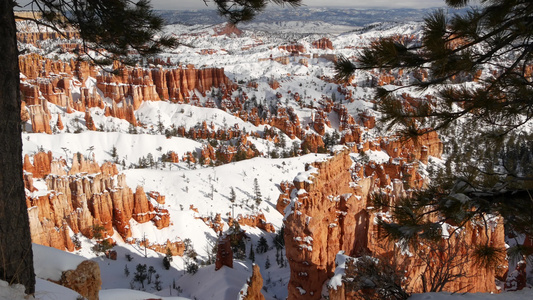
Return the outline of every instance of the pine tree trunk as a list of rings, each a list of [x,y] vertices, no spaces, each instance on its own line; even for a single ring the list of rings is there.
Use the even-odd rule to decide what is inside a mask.
[[[0,0],[0,141],[1,145],[0,150],[0,279],[12,283],[20,283],[26,287],[26,293],[33,293],[35,289],[35,281],[29,224],[22,173],[22,147],[20,109],[19,74],[17,42],[12,0]]]

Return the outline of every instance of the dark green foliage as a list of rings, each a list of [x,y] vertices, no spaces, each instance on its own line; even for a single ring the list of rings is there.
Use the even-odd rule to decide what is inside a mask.
[[[396,300],[407,299],[411,295],[404,290],[408,280],[403,273],[404,266],[399,266],[397,262],[393,259],[386,257],[375,258],[367,256],[363,256],[356,259],[347,260],[346,265],[346,273],[343,277],[343,281],[346,286],[346,290],[354,291],[357,299],[374,300],[382,299],[391,300]]]
[[[141,283],[142,288],[144,289],[144,282],[148,277],[147,269],[147,265],[145,264],[139,264],[136,266],[136,270],[134,274],[134,281]]]
[[[152,276],[155,272],[156,274],[155,268],[153,266],[149,266],[148,271],[148,284],[151,284],[152,280]]]
[[[282,226],[278,231],[275,236],[273,240],[274,246],[279,250],[284,248],[285,247],[284,234],[285,227],[283,224]]]
[[[232,204],[234,204],[236,200],[236,195],[235,191],[233,187],[231,187],[230,192],[230,199],[229,199]]]
[[[244,240],[245,236],[244,235],[244,231],[239,227],[241,226],[237,223],[239,222],[234,221],[232,225],[228,230],[228,234],[230,238],[230,242],[233,253],[233,257],[237,259],[245,259],[246,257],[246,246]]]
[[[171,265],[170,264],[171,261],[170,261],[168,257],[165,256],[163,259],[163,265],[166,270],[169,270]]]
[[[109,59],[119,59],[127,63],[133,63],[133,59],[128,55],[130,50],[134,50],[141,55],[152,55],[160,52],[163,48],[177,45],[175,38],[164,36],[160,38],[153,38],[163,27],[163,20],[151,11],[150,0],[141,0],[134,2],[125,0],[101,1],[35,0],[30,5],[32,10],[42,12],[45,21],[54,28],[64,28],[70,26],[78,29],[83,40],[83,51],[104,49],[110,52]],[[105,64],[110,61],[100,61]],[[117,18],[118,14],[122,17]]]
[[[478,9],[471,9],[467,14],[447,16],[445,10],[438,10],[426,17],[422,41],[418,42],[406,42],[391,38],[381,40],[372,47],[363,52],[357,65],[342,57],[336,65],[337,77],[345,80],[356,71],[375,68],[396,69],[423,69],[428,71],[428,79],[412,83],[420,88],[433,87],[439,91],[436,105],[429,106],[425,105],[410,111],[399,109],[396,91],[379,90],[377,97],[380,101],[379,108],[386,116],[387,121],[415,128],[418,121],[424,124],[432,124],[434,129],[440,129],[448,126],[456,119],[466,115],[470,116],[470,121],[489,126],[494,125],[494,129],[488,130],[485,134],[501,135],[519,128],[524,122],[533,118],[533,87],[530,82],[527,66],[531,64],[533,54],[530,49],[533,32],[530,17],[533,13],[533,4],[527,0],[488,0]],[[499,70],[492,76],[482,76],[478,88],[467,88],[459,83],[472,80],[483,65],[490,65]],[[471,1],[447,1],[451,6],[463,6]],[[452,104],[457,110],[451,111]]]
[[[231,23],[236,24],[242,21],[249,21],[254,18],[256,14],[262,11],[266,8],[269,3],[273,3],[279,5],[287,5],[295,7],[301,5],[301,0],[212,0],[218,6],[218,10],[220,14],[228,18]]]
[[[381,221],[386,237],[405,242],[414,247],[421,241],[431,243],[441,238],[440,224],[447,223],[457,226],[454,234],[468,222],[475,220],[489,230],[487,215],[496,214],[503,216],[508,232],[533,234],[533,207],[528,189],[533,186],[533,165],[531,135],[522,132],[523,125],[533,120],[533,86],[531,79],[533,36],[533,2],[528,0],[486,0],[478,7],[469,9],[466,14],[449,15],[443,10],[438,10],[425,18],[422,39],[418,41],[394,38],[383,39],[363,51],[356,64],[342,57],[336,65],[337,79],[347,79],[357,71],[378,68],[393,72],[400,70],[412,71],[416,80],[410,82],[409,88],[416,88],[421,91],[430,87],[437,92],[431,101],[420,100],[413,106],[399,96],[407,88],[400,86],[395,89],[377,88],[376,96],[378,109],[383,115],[382,122],[402,128],[399,133],[416,141],[417,137],[435,129],[455,139],[447,144],[448,159],[442,174],[435,173],[434,182],[438,184],[427,192],[417,193],[410,199],[403,199],[388,208],[392,213],[392,219]],[[502,249],[495,248],[488,244],[469,245],[478,266],[491,267],[500,263]],[[439,288],[441,283],[462,276],[457,272],[435,284],[425,283],[429,290]],[[475,2],[467,0],[446,0],[451,7],[463,7]],[[379,196],[375,196],[376,208],[390,205]],[[443,248],[437,251],[453,256],[454,249]],[[446,264],[451,265],[456,263],[450,259]],[[464,84],[476,80],[476,84]],[[427,77],[418,75],[424,73]]]
[[[194,260],[196,260],[198,255],[194,248],[194,247],[191,240],[188,238],[184,240],[185,250],[184,255]]]
[[[475,245],[474,253],[473,257],[477,265],[483,268],[495,268],[501,264],[505,263],[505,250],[489,245],[481,244],[479,245]]]
[[[258,182],[257,178],[254,178],[254,200],[257,206],[259,206],[262,201],[262,196],[260,188]]]
[[[155,275],[154,287],[157,291],[161,291],[162,288],[161,285],[160,275],[158,274]]]
[[[105,229],[103,226],[99,225],[93,225],[92,230],[93,238],[97,240],[96,244],[92,247],[92,250],[98,254],[98,253],[102,253],[113,248],[113,244],[108,240],[104,238]]]
[[[185,264],[186,273],[193,275],[196,274],[199,268],[197,263],[196,262],[191,260],[187,260]]]
[[[255,253],[253,249],[253,244],[251,244],[248,258],[253,262],[255,262]]]
[[[257,248],[256,249],[257,253],[265,253],[267,252],[269,247],[266,238],[263,236],[262,235],[258,242]]]
[[[170,268],[170,264],[173,260],[172,254],[170,249],[168,248],[167,247],[165,257],[163,259],[163,265],[166,270],[169,270]]]
[[[269,257],[267,256],[265,263],[265,269],[269,269],[271,265]]]

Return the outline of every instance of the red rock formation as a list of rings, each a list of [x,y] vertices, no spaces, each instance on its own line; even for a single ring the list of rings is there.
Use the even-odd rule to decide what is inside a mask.
[[[302,149],[304,153],[310,153],[325,152],[325,145],[323,140],[321,136],[316,134],[306,134],[303,139],[301,146]]]
[[[289,299],[320,299],[322,284],[332,275],[335,268],[335,256],[341,249],[348,255],[356,257],[364,253],[383,253],[383,247],[378,239],[379,231],[373,221],[375,217],[367,209],[368,196],[370,192],[379,190],[390,195],[392,200],[404,193],[402,180],[389,181],[394,176],[399,176],[401,166],[392,163],[379,166],[371,161],[368,165],[353,165],[348,149],[337,154],[327,161],[318,162],[306,167],[306,172],[297,176],[292,184],[284,182],[280,185],[282,192],[278,200],[277,209],[286,215],[285,222],[285,236],[286,252],[291,268],[291,278],[289,284]],[[477,291],[494,291],[494,272],[482,270],[470,263],[466,268],[467,276],[454,282],[449,286],[450,290],[466,286],[473,287]],[[496,230],[486,233],[482,227],[470,223],[464,230],[462,238],[467,241],[488,237],[490,245],[504,246],[502,226],[495,226]],[[409,270],[409,278],[417,278],[424,268],[413,268]],[[405,164],[405,171],[416,177],[416,169],[413,165]],[[419,181],[412,180],[405,183],[416,185]],[[410,288],[415,291],[420,287],[415,284]],[[388,175],[388,186],[384,186],[382,181],[386,181]],[[408,265],[417,266],[421,264],[414,262]],[[457,247],[464,247],[459,242]]]
[[[230,240],[228,236],[224,235],[224,236],[219,237],[217,251],[215,267],[215,270],[218,270],[224,266],[226,266],[230,268],[233,268],[233,253]]]
[[[55,31],[41,31],[37,32],[19,31],[17,33],[17,40],[22,43],[26,43],[36,45],[34,46],[39,46],[41,42],[50,39],[56,40],[65,39],[69,40],[76,39],[80,39],[79,32],[71,30],[69,31],[64,31],[60,33]]]
[[[68,288],[77,292],[89,300],[98,300],[102,282],[101,279],[99,266],[97,262],[86,260],[79,264],[75,270],[69,270],[62,273],[60,284]]]
[[[186,68],[176,68],[168,69],[158,68],[146,69],[121,67],[117,65],[123,71],[121,76],[106,74],[97,77],[97,87],[108,97],[118,102],[128,97],[132,98],[132,103],[134,110],[138,108],[143,101],[156,101],[162,99],[180,103],[187,102],[190,96],[189,91],[193,90],[197,90],[205,96],[205,93],[212,88],[220,88],[224,90],[228,88],[233,88],[234,84],[225,76],[224,69],[210,68],[200,69],[196,69],[191,65]]]
[[[329,39],[324,37],[325,38],[322,38],[313,42],[312,43],[313,47],[319,49],[324,49],[322,50],[329,49],[334,50],[332,43]]]
[[[515,291],[524,289],[527,285],[526,262],[522,260],[523,261],[519,261],[519,262],[514,270],[508,274],[505,284],[505,290],[508,291]]]
[[[27,102],[23,101],[21,103],[21,120],[23,123],[26,122],[30,120],[30,116],[29,111],[26,107],[26,103]]]
[[[214,28],[215,32],[214,36],[219,36],[224,35],[229,36],[234,35],[238,36],[238,37],[242,35],[242,31],[239,29],[233,24],[229,23],[226,23],[222,26],[218,26]]]
[[[45,133],[52,134],[50,123],[50,118],[49,114],[47,114],[43,105],[46,105],[45,100],[42,105],[38,105],[26,106],[29,110],[30,117],[32,125],[32,131],[35,133]]]
[[[154,210],[153,206],[148,200],[142,186],[137,186],[134,198],[133,218],[140,223],[144,223],[150,221],[155,215],[149,212]]]
[[[28,172],[33,174],[33,178],[43,178],[51,172],[52,153],[49,151],[48,153],[40,152],[36,153],[33,157],[33,165],[30,161],[30,157],[27,153],[24,157],[24,171]]]
[[[157,203],[161,204],[165,204],[165,196],[160,194],[159,192],[155,191],[150,191],[148,194],[150,198],[154,199]]]
[[[243,216],[239,214],[236,219],[236,220],[240,225],[244,225],[259,228],[267,232],[275,232],[275,228],[274,228],[273,224],[266,222],[266,218],[265,218],[264,214],[261,213],[257,215],[247,215]]]
[[[293,54],[298,54],[307,52],[303,44],[292,44],[290,45],[283,45],[278,47],[278,49],[283,50],[284,50]]]
[[[255,264],[253,264],[252,271],[252,275],[247,281],[248,288],[247,289],[244,295],[242,295],[242,299],[245,300],[265,300],[264,296],[261,291],[263,286],[263,279],[260,272],[259,266]]]
[[[170,220],[168,211],[158,206],[154,207],[149,201],[140,186],[134,194],[126,184],[124,174],[119,174],[116,165],[108,162],[100,166],[93,161],[87,160],[80,154],[74,155],[72,166],[67,177],[65,169],[66,163],[62,160],[53,160],[51,153],[38,152],[33,158],[33,164],[28,156],[24,157],[25,186],[28,190],[27,201],[31,232],[33,242],[52,247],[73,251],[74,247],[69,232],[69,227],[75,234],[79,233],[92,238],[94,225],[100,225],[104,227],[104,236],[112,235],[115,229],[125,239],[131,237],[129,222],[133,216],[139,223],[152,220],[158,229],[169,226]],[[33,184],[33,178],[46,178],[48,194],[36,196],[32,196],[31,192],[35,191]],[[164,203],[164,197],[156,192],[150,192],[151,198],[160,203]]]
[[[287,108],[279,106],[277,110],[276,115],[269,118],[267,121],[270,125],[279,129],[289,136],[292,140],[297,137],[301,137],[302,133],[302,128],[301,128],[299,119],[292,107]]]
[[[222,234],[222,232],[224,225],[222,222],[221,215],[220,213],[217,213],[214,218],[212,217],[195,217],[196,219],[200,219],[209,227],[215,231],[218,235]],[[230,221],[229,219],[228,224],[233,224],[233,220],[230,216]],[[192,209],[195,210],[197,213],[197,209]]]
[[[269,86],[270,85],[272,89],[276,90],[280,86],[278,81],[274,80],[270,80],[269,82]]]
[[[387,152],[387,154],[393,158],[404,157],[411,161],[415,159],[421,160],[426,164],[428,155],[436,157],[440,157],[442,155],[443,147],[442,143],[438,137],[437,133],[433,131],[429,131],[429,132],[417,138],[416,142],[412,140],[404,140],[400,138],[384,139],[380,144],[381,148]]]
[[[64,129],[64,126],[62,121],[61,116],[59,113],[58,116],[56,124],[57,129],[62,130]]]
[[[91,114],[89,110],[88,109],[85,113],[85,120],[87,129],[92,131],[96,131],[96,127],[92,118]]]
[[[185,245],[182,241],[178,241],[172,242],[167,239],[166,243],[162,244],[152,243],[147,239],[137,240],[139,239],[132,239],[130,243],[133,244],[138,244],[142,247],[146,246],[147,249],[150,249],[160,253],[166,254],[168,248],[173,256],[182,256],[185,251]]]
[[[313,128],[318,134],[322,136],[325,134],[325,130],[326,126],[331,127],[331,123],[327,117],[326,112],[320,109],[319,108],[313,116],[312,125],[313,123]]]
[[[368,128],[369,129],[373,129],[375,126],[375,116],[371,115],[367,112],[359,114],[359,116],[364,127]]]

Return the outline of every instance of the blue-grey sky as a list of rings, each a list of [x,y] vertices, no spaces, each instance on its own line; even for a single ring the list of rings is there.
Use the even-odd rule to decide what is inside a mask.
[[[418,8],[441,7],[445,5],[443,0],[370,0],[372,1],[364,0],[302,0],[303,4],[309,6],[335,6],[361,8]],[[151,0],[154,9],[167,9],[171,10],[180,9],[197,9],[206,8],[203,0]],[[211,3],[207,8],[213,8],[215,6]]]

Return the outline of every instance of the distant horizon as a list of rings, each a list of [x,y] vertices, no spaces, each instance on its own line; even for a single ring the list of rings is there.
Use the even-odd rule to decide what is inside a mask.
[[[325,1],[315,0],[302,0],[303,5],[297,8],[321,8],[344,9],[424,9],[446,7],[444,0],[428,0],[424,1],[416,0],[404,1],[382,0],[373,0],[371,5],[366,5],[361,2],[363,1],[345,0],[329,0],[327,5],[322,4]],[[151,0],[151,5],[154,10],[215,10],[215,4],[208,2],[210,6],[206,6],[203,0],[180,0],[179,3],[175,0]],[[26,6],[31,0],[18,0],[19,7],[15,7],[15,10],[31,10],[31,7]],[[267,9],[276,9],[281,8],[280,6],[270,5]],[[287,9],[294,9],[289,6],[283,6]],[[355,6],[353,2],[357,3]]]
[[[399,9],[403,8],[412,9],[422,9],[443,7],[446,6],[444,0],[427,0],[423,1],[417,0],[400,1],[392,0],[373,0],[371,5],[366,4],[362,1],[352,0],[329,0],[327,5],[323,5],[325,1],[319,0],[302,0],[302,8],[339,8],[362,9]],[[208,2],[209,6],[206,6],[202,0],[180,0],[178,4],[176,0],[150,0],[154,10],[187,10],[210,9],[215,9],[214,3]],[[270,7],[276,7],[278,6],[272,5]]]
[[[442,6],[434,6],[417,8],[407,7],[366,7],[344,6],[303,6],[295,9],[298,9],[345,9],[368,10],[398,10],[402,9],[409,10],[418,10],[433,9],[442,8]],[[190,11],[211,10],[215,9],[211,7],[199,8],[178,8],[174,9],[156,8],[154,6],[153,10],[159,11],[163,10],[170,11]],[[293,8],[281,7],[269,7],[265,10],[276,10],[291,9]]]

